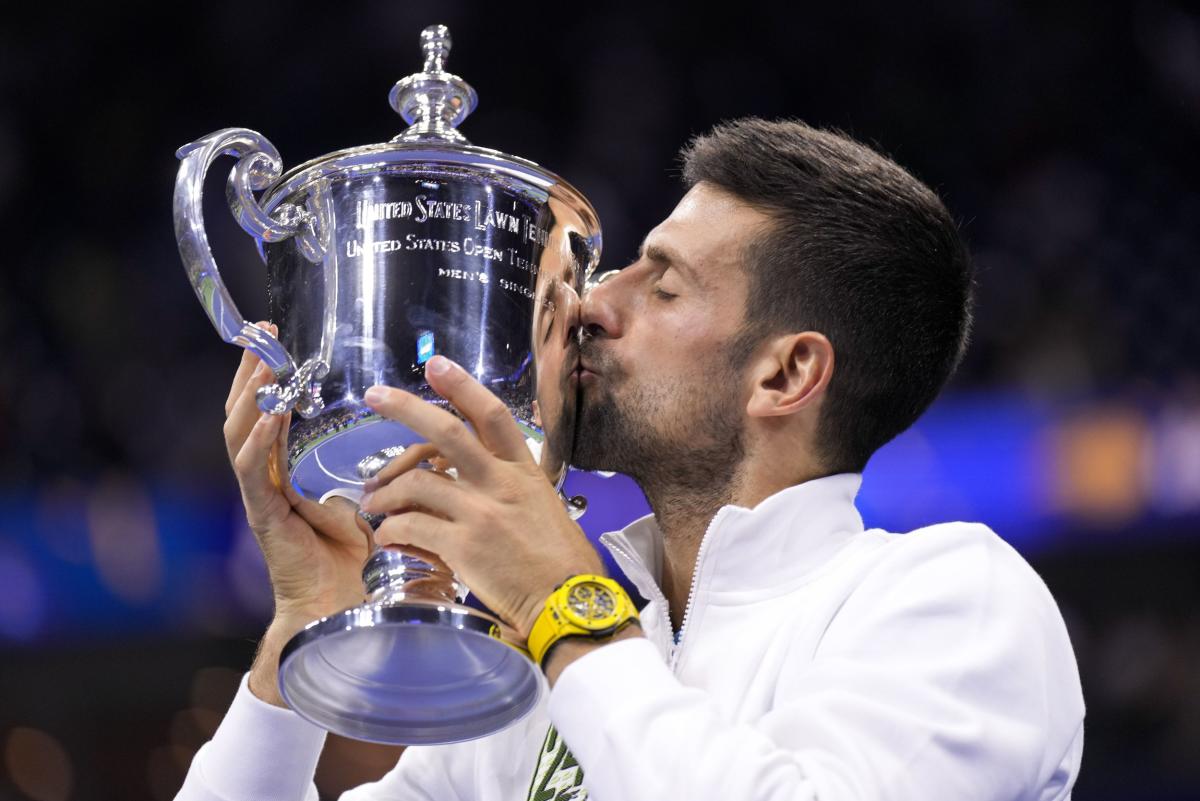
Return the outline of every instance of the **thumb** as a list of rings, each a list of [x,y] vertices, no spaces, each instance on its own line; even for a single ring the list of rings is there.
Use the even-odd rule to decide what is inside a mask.
[[[282,422],[278,416],[263,413],[256,422],[235,458],[234,463],[248,514],[260,519],[251,521],[252,525],[256,522],[263,523],[270,517],[278,501],[283,499],[280,486],[271,468],[272,451]]]

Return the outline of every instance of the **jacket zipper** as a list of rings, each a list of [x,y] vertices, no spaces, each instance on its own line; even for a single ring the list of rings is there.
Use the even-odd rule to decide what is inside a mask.
[[[700,568],[712,533],[722,510],[718,510],[709,524],[699,547],[690,584],[689,594],[679,632],[678,642],[672,644],[669,666],[673,674],[676,671],[685,641],[688,624],[692,611],[700,576]],[[668,617],[668,626],[672,628]]]
[[[640,559],[618,544],[610,542],[606,544],[610,551],[621,554],[630,566],[636,567],[646,580],[646,584],[652,590],[650,599],[659,605],[661,622],[665,624],[664,631],[669,632],[673,631],[669,615],[669,605],[656,580],[642,564]],[[668,659],[672,658],[674,645],[668,644]]]

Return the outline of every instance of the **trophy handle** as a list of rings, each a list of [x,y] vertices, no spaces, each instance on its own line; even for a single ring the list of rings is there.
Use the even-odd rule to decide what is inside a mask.
[[[277,381],[258,390],[257,403],[261,410],[280,415],[294,408],[302,417],[313,417],[322,411],[319,381],[329,369],[320,359],[311,359],[297,367],[294,359],[275,337],[242,318],[221,277],[206,236],[202,210],[203,184],[210,165],[222,154],[239,158],[228,178],[227,197],[233,215],[243,229],[261,241],[278,242],[295,236],[300,252],[311,261],[320,262],[326,249],[317,214],[291,204],[282,204],[275,219],[263,210],[252,192],[266,188],[282,174],[282,161],[275,147],[259,133],[246,129],[224,128],[180,148],[176,154],[181,161],[175,188],[173,209],[175,230],[181,257],[195,293],[222,340],[250,350],[272,369]]]

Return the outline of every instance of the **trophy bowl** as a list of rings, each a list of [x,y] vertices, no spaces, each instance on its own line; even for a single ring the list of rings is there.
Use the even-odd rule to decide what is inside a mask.
[[[367,480],[421,438],[404,425],[377,416],[362,400],[369,386],[397,386],[446,407],[424,380],[424,364],[437,353],[455,360],[506,403],[550,482],[561,490],[571,455],[576,416],[579,308],[584,284],[600,259],[601,233],[595,210],[574,187],[531,161],[469,144],[457,128],[478,102],[474,89],[444,69],[451,42],[444,25],[423,30],[424,70],[396,83],[389,100],[410,126],[392,141],[329,153],[284,173],[278,152],[261,134],[245,129],[222,129],[181,148],[173,214],[181,256],[195,292],[222,339],[255,352],[274,372],[274,382],[258,391],[258,406],[267,413],[293,413],[288,436],[289,478],[300,493],[319,502],[336,495],[357,501]],[[425,744],[461,741],[489,734],[518,720],[536,705],[544,682],[527,654],[503,638],[499,620],[463,603],[467,591],[435,556],[392,547],[374,550],[364,569],[365,604],[311,623],[285,646],[280,665],[280,693],[299,714],[334,733],[375,742]],[[226,183],[229,205],[240,226],[254,237],[266,267],[270,318],[278,323],[279,339],[242,318],[222,280],[205,235],[202,207],[203,179],[222,154],[237,158]],[[582,500],[563,501],[578,515]]]

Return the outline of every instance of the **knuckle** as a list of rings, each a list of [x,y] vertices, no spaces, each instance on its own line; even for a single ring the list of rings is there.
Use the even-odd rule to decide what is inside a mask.
[[[375,532],[375,539],[378,544],[383,545],[393,544],[398,545],[412,544],[411,535],[412,529],[411,522],[403,515],[393,515],[387,517]]]
[[[439,476],[429,469],[421,469],[413,471],[406,476],[413,487],[414,491],[424,491],[439,486],[436,482],[440,481]]]
[[[494,531],[501,528],[507,517],[499,504],[480,498],[472,507],[469,512],[475,528],[481,531]],[[500,500],[497,491],[493,491],[493,498]]]
[[[373,534],[373,538],[376,544],[380,546],[384,546],[395,543],[395,532],[393,524],[393,518],[388,517],[376,527]]]
[[[403,464],[399,461],[405,457],[403,455],[388,463],[375,474],[372,480],[377,484],[382,486],[393,480],[403,472]]]
[[[423,442],[411,447],[404,455],[409,457],[411,461],[409,466],[414,466],[423,461],[429,461],[439,456],[438,449],[428,442]]]
[[[499,399],[494,397],[487,405],[483,412],[483,418],[485,422],[491,425],[499,425],[505,423],[510,417],[510,411]]]
[[[374,404],[378,408],[393,413],[404,408],[407,398],[405,394],[392,391],[389,389],[384,389],[378,402]]]
[[[252,466],[250,458],[244,452],[239,452],[232,461],[233,468],[235,473],[238,477],[243,477],[250,473]]]
[[[462,441],[465,434],[466,430],[462,423],[455,418],[437,423],[437,434],[440,439],[453,443],[457,443]]]
[[[509,505],[522,502],[526,497],[520,482],[509,476],[502,476],[497,479],[495,486],[495,497],[503,504]]]
[[[403,476],[376,490],[373,497],[371,506],[385,510],[393,510],[403,508],[407,505],[412,493],[409,483],[405,481],[405,477]]]
[[[393,477],[389,478],[380,489],[389,489],[394,492],[405,492],[412,482],[416,480],[420,473],[425,471],[410,469]]]

